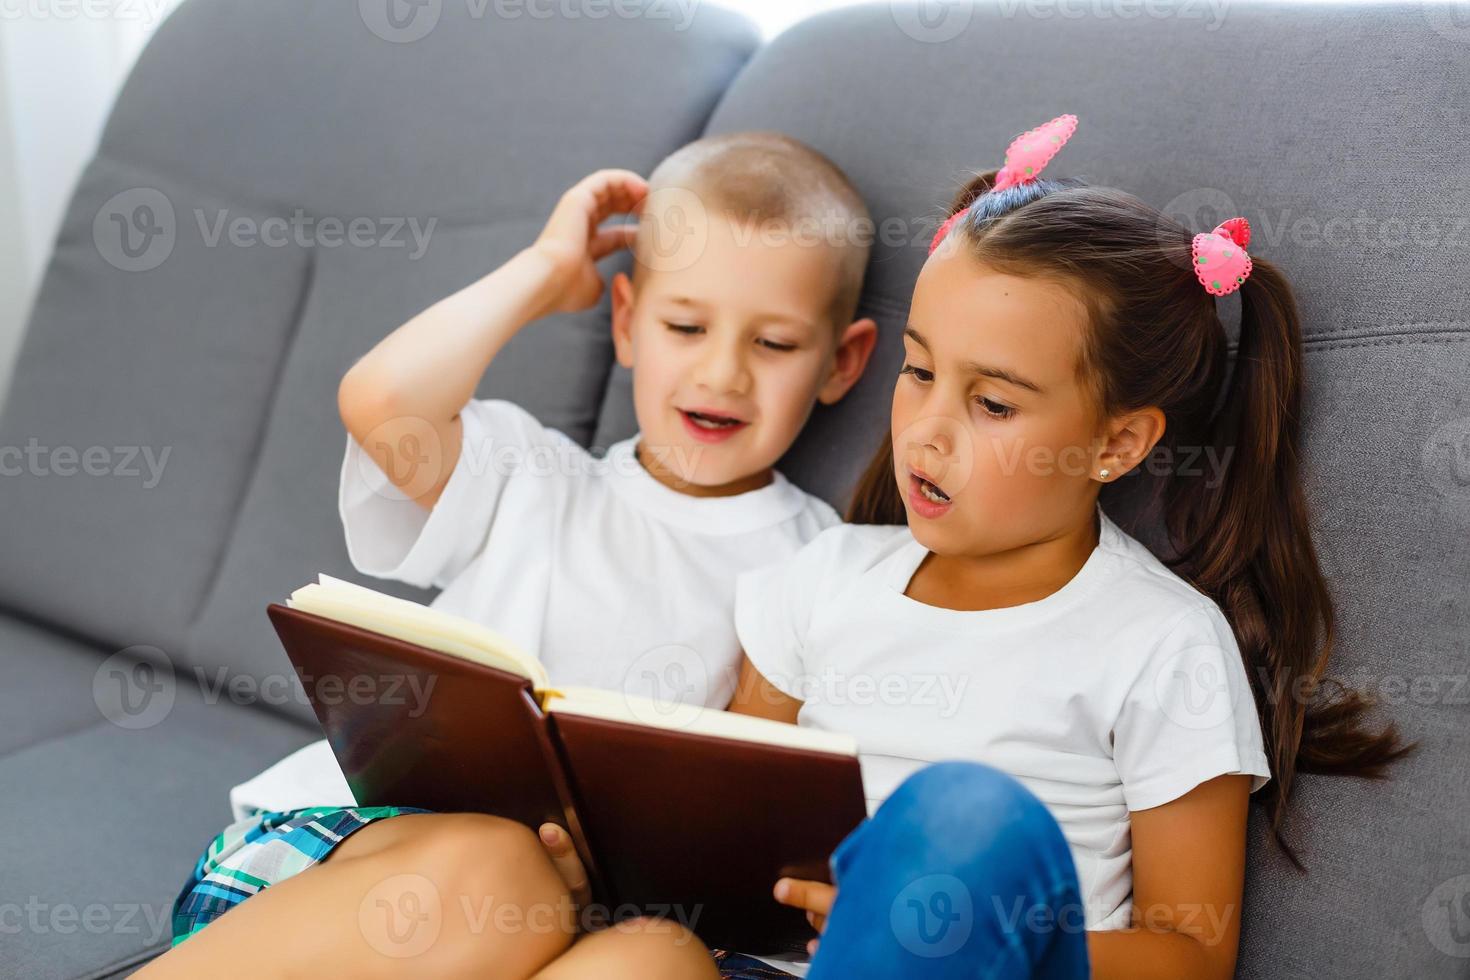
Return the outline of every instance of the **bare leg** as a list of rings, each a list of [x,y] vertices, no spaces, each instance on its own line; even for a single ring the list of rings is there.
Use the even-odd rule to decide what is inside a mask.
[[[369,825],[347,838],[328,859],[249,898],[138,972],[144,979],[256,976],[316,978],[335,975],[369,978],[493,976],[514,980],[529,977],[569,948],[576,932],[566,889],[533,832],[517,823],[479,814],[407,814]]]
[[[533,980],[691,980],[719,980],[719,974],[709,951],[697,937],[683,926],[665,919],[643,918],[621,923],[580,937],[571,948],[534,976]]]

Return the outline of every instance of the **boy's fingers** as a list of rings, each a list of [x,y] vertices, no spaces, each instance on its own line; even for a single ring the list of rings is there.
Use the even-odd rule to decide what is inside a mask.
[[[647,194],[647,183],[640,175],[628,170],[609,169],[597,171],[583,181],[595,202],[595,213],[599,221],[612,214],[630,212]]]
[[[590,899],[590,889],[585,870],[568,834],[560,827],[552,822],[540,826],[538,835],[552,862],[575,902],[582,904]]]
[[[541,236],[576,243],[583,243],[594,261],[630,244],[622,237],[625,233],[619,230],[606,237],[601,236],[600,224],[612,215],[636,213],[648,193],[646,182],[632,171],[607,170],[596,172],[584,178],[565,192],[547,222]]]
[[[638,231],[638,225],[616,225],[598,230],[589,248],[590,255],[595,262],[621,249],[633,247]]]

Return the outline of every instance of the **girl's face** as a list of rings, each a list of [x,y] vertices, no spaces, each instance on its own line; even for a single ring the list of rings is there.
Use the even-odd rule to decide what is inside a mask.
[[[1063,286],[1043,279],[1022,278],[993,271],[959,248],[941,248],[926,262],[917,281],[904,340],[905,362],[896,384],[891,412],[895,475],[915,539],[937,554],[955,556],[989,555],[1066,534],[1092,516],[1106,424],[1078,373],[1087,316],[1083,304]]]

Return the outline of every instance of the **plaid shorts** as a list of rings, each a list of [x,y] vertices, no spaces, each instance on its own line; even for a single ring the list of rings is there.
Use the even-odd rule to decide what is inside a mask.
[[[175,946],[250,896],[323,860],[342,840],[371,822],[401,814],[432,812],[421,808],[384,806],[351,808],[321,807],[258,814],[231,824],[210,843],[173,905],[172,942]],[[712,951],[723,980],[775,980],[792,975],[744,955],[721,950]]]
[[[719,949],[712,950],[716,965],[723,980],[780,980],[780,978],[794,978],[794,975],[747,955]]]
[[[376,820],[407,813],[430,812],[419,808],[386,806],[353,808],[321,807],[260,813],[231,824],[209,844],[174,903],[172,919],[172,944],[176,945],[238,904],[263,889],[320,862],[349,835]]]

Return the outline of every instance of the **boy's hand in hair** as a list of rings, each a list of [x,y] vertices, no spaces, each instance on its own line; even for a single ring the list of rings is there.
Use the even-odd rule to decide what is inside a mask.
[[[550,263],[554,280],[560,285],[551,312],[573,312],[589,308],[599,300],[604,290],[604,284],[594,263],[620,249],[633,246],[638,228],[636,223],[599,226],[614,215],[636,213],[647,196],[649,186],[642,177],[628,170],[606,169],[597,171],[582,179],[563,194],[532,249]]]

